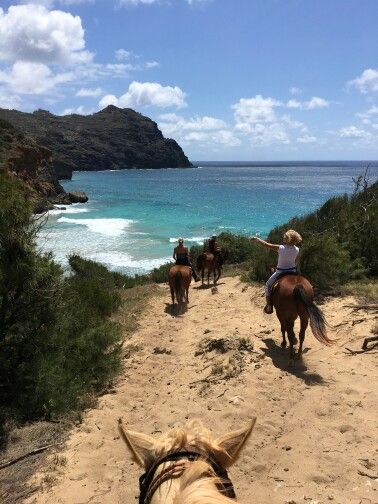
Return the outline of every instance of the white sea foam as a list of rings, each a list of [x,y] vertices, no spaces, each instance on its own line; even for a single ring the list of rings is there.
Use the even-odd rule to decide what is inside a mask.
[[[92,232],[103,234],[109,236],[120,236],[134,221],[129,219],[115,218],[104,218],[82,219],[77,219],[65,217],[60,217],[57,222],[60,223],[68,223],[78,225],[85,226]]]
[[[89,208],[85,208],[81,206],[72,205],[68,205],[66,206],[60,207],[56,207],[53,209],[48,211],[49,216],[50,215],[71,214],[87,213],[91,210]],[[79,205],[83,205],[81,204],[76,204]]]
[[[113,268],[129,268],[137,270],[141,272],[147,272],[164,264],[172,260],[171,257],[166,257],[150,259],[138,259],[134,258],[127,253],[118,251],[109,252],[97,252],[89,255],[90,260],[91,259],[109,266]]]
[[[185,243],[185,241],[189,242],[193,242],[202,245],[206,239],[209,239],[206,237],[186,237],[188,238],[183,237]],[[176,238],[169,238],[169,242],[172,243],[177,243],[177,242],[179,238],[178,237]]]

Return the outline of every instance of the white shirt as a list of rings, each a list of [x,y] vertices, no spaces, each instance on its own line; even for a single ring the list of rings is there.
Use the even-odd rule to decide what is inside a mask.
[[[299,252],[299,248],[293,245],[280,245],[278,252],[278,260],[277,269],[291,269],[296,267],[295,260]]]

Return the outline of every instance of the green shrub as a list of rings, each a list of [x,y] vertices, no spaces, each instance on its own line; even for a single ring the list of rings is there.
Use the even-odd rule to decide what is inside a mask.
[[[315,286],[321,289],[325,289],[337,285],[342,284],[348,281],[363,277],[366,272],[361,263],[361,260],[351,260],[349,252],[339,244],[334,236],[330,235],[317,235],[307,240],[301,249],[299,260],[299,268],[301,273],[310,279]]]
[[[82,260],[77,256],[69,259],[75,274],[65,278],[61,269],[53,260],[50,254],[39,254],[34,240],[40,226],[33,216],[22,185],[9,176],[0,173],[0,427],[10,417],[26,420],[57,415],[82,406],[92,393],[106,387],[120,363],[120,331],[117,325],[109,320],[109,316],[120,306],[121,300],[117,286],[128,281],[128,277],[107,271],[103,266]]]
[[[157,268],[153,269],[153,270],[150,275],[150,280],[155,283],[164,283],[168,281],[168,273],[173,264],[174,263],[166,263]]]

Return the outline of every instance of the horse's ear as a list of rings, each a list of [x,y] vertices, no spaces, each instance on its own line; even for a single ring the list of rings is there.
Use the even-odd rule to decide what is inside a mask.
[[[253,418],[246,427],[231,432],[220,437],[215,441],[218,446],[223,451],[217,454],[217,458],[223,467],[227,467],[233,464],[250,435],[256,422],[256,418]]]
[[[145,467],[149,465],[153,461],[154,457],[155,445],[155,441],[153,437],[145,434],[129,430],[123,428],[122,419],[119,419],[118,424],[118,428],[121,436],[124,441],[132,453],[134,458],[138,464]]]

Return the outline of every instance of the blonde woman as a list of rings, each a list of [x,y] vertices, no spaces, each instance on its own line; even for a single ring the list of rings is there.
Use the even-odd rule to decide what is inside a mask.
[[[266,305],[264,308],[264,312],[268,314],[273,313],[273,308],[271,304],[271,293],[273,285],[277,280],[279,276],[286,272],[297,273],[297,268],[296,263],[299,252],[299,248],[296,246],[303,240],[300,234],[294,230],[290,229],[283,234],[283,244],[279,245],[269,243],[255,236],[251,237],[251,241],[257,242],[270,249],[278,252],[278,261],[276,270],[270,277],[266,283],[265,287]]]

